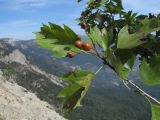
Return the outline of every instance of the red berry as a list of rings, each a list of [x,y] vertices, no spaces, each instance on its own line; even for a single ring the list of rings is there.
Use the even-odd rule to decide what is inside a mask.
[[[92,49],[92,45],[90,43],[86,42],[85,43],[84,42],[82,46],[85,51],[90,51]]]
[[[75,46],[78,48],[82,48],[83,42],[81,40],[78,40],[75,42]]]
[[[67,57],[72,58],[76,55],[76,53],[71,51],[70,50],[67,54]]]

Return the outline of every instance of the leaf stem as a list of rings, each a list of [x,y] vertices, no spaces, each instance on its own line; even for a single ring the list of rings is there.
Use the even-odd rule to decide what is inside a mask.
[[[102,60],[103,60],[103,64],[107,65],[107,66],[113,70],[115,72],[116,72],[115,68],[107,61],[105,57],[103,57]]]
[[[104,66],[103,64],[95,73],[96,76],[101,70]]]
[[[93,46],[94,48],[93,49],[98,57],[101,58],[100,54],[99,53],[96,48],[95,44],[93,42]]]
[[[134,83],[130,80],[122,80],[125,82],[123,82],[125,86],[129,89],[130,89],[127,84],[127,82],[137,89],[141,95],[146,97],[146,98],[151,100],[158,104],[159,105],[160,105],[160,101],[158,101],[158,100],[147,93]],[[116,72],[114,67],[111,65],[110,65],[108,61],[104,58],[105,59],[101,59],[104,61],[104,65],[108,65],[114,72]]]
[[[126,80],[126,81],[136,88],[140,93],[142,95],[146,97],[147,98],[148,98],[156,103],[160,105],[160,101],[159,101],[155,98],[150,95],[143,90],[130,80]]]
[[[160,101],[158,101],[158,100],[147,93],[134,83],[130,80],[123,80],[124,85],[130,90],[130,89],[127,84],[127,82],[137,89],[141,95],[148,99],[149,99],[160,105]],[[102,59],[103,61],[103,65],[96,71],[95,75],[99,73],[100,71],[104,66],[105,65],[106,65],[111,68],[114,72],[116,72],[115,68],[106,60],[106,57],[101,57],[101,56],[97,50],[95,45],[93,41],[92,42],[94,48],[92,49],[96,52],[94,53],[90,53],[85,51],[81,51],[87,54],[92,54]]]
[[[87,52],[83,50],[81,50],[83,53],[92,55],[97,56],[95,53],[91,52]]]
[[[97,56],[98,57],[102,59],[102,58],[98,51],[94,42],[92,38],[90,38],[93,46],[93,50],[94,50]]]
[[[88,54],[92,54],[83,50],[81,50],[83,53]]]
[[[128,82],[125,80],[123,80],[123,84],[125,85],[127,89],[131,90],[132,89],[128,86]]]

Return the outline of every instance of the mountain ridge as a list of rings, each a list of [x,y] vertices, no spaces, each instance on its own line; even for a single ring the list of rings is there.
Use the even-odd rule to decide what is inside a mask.
[[[0,95],[1,93],[0,102],[0,119],[5,120],[19,120],[23,119],[32,120],[63,120],[64,118],[57,113],[58,109],[56,98],[57,93],[63,85],[62,86],[62,81],[60,80],[55,76],[47,73],[41,69],[37,66],[30,63],[30,62],[26,57],[20,50],[16,48],[16,43],[14,43],[18,41],[8,41],[4,40],[6,41],[0,41],[0,79]],[[50,86],[50,89],[47,89],[48,86]]]
[[[2,72],[0,75],[0,114],[0,119],[3,120],[65,120],[65,119],[55,112],[54,107],[51,106],[46,102],[39,100],[35,94],[28,92],[28,90],[14,83],[9,82],[2,77]]]

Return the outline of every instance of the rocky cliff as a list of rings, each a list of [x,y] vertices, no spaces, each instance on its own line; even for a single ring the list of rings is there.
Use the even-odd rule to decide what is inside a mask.
[[[38,98],[35,94],[30,92],[26,89],[24,87],[20,86],[15,83],[8,82],[3,76],[3,74],[0,70],[0,120],[64,120],[64,118],[62,117],[56,112],[55,111],[54,107],[53,107],[46,102],[43,101]]]
[[[4,40],[0,40],[0,120],[61,120],[65,119],[56,112],[59,111],[60,100],[57,99],[56,96],[58,92],[63,85],[62,86],[62,81],[52,74],[49,74],[45,71],[41,69],[36,65],[31,63],[26,56],[19,47],[15,46],[17,45],[17,41]],[[21,46],[24,48],[25,50],[25,46]]]

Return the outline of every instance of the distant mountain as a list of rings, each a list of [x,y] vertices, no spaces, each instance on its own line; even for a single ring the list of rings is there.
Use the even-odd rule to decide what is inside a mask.
[[[49,120],[60,119],[65,119],[58,114],[54,111],[58,111],[58,105],[60,105],[60,100],[57,99],[56,96],[58,92],[61,88],[63,85],[62,81],[60,80],[55,76],[51,74],[47,73],[42,69],[41,69],[36,65],[32,64],[26,57],[26,56],[21,50],[16,47],[18,41],[5,40],[1,40],[0,43],[0,95],[1,93],[0,102],[0,119],[3,120],[14,120],[27,119],[42,120],[46,120],[51,119]],[[42,110],[37,110],[40,109]],[[52,108],[52,113],[51,111]]]
[[[12,76],[12,80],[25,88],[30,91],[36,94],[40,99],[49,103],[50,105],[55,106],[56,110],[60,112],[58,107],[62,101],[56,98],[56,95],[61,88],[63,82],[59,80],[56,76],[60,76],[70,71],[77,69],[88,69],[94,72],[101,66],[101,61],[95,57],[84,54],[80,54],[73,59],[67,58],[58,59],[52,58],[52,53],[46,50],[41,48],[34,43],[34,40],[24,41],[12,41],[8,39],[0,40],[0,67],[6,77],[8,76]],[[74,120],[150,120],[151,116],[148,102],[142,97],[124,87],[123,83],[121,82],[113,71],[105,67],[94,79],[87,95],[83,101],[83,106],[77,109],[68,116],[69,119]],[[151,87],[143,86],[138,77],[137,66],[132,74],[131,72],[130,78],[134,80],[137,84],[146,90],[154,96],[160,96],[159,86],[153,86]]]

